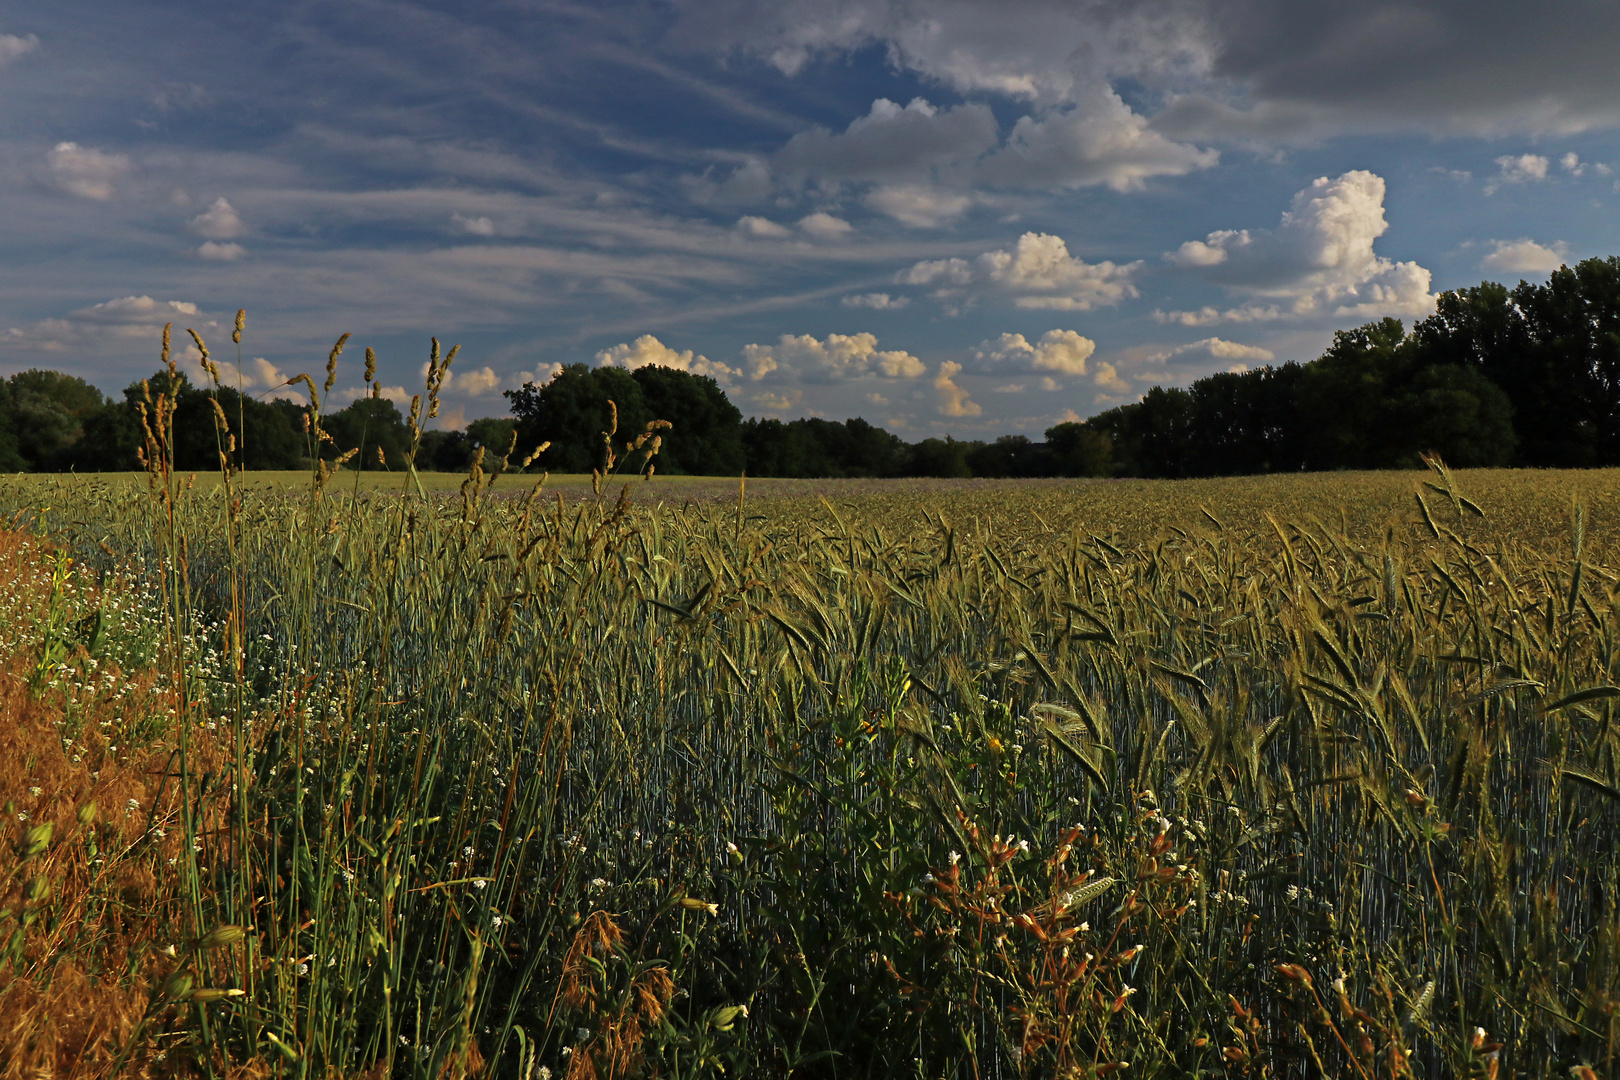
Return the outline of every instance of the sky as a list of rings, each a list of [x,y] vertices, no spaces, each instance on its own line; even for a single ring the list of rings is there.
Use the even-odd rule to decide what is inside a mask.
[[[338,335],[352,332],[330,408],[361,393],[362,348],[376,348],[383,393],[402,404],[420,390],[431,336],[462,346],[444,393],[445,426],[507,411],[500,391],[549,379],[561,364],[663,364],[714,377],[748,416],[865,418],[905,437],[1030,435],[1211,373],[1315,358],[1338,330],[1390,315],[1411,322],[1431,313],[1437,292],[1487,281],[1541,281],[1562,263],[1620,253],[1620,5],[1607,0],[1298,3],[1292,0],[490,0],[485,2],[57,0],[0,7],[0,375],[36,367],[70,371],[113,393],[157,369],[162,324],[199,331],[231,384],[268,396],[301,371],[320,372]],[[240,351],[228,340],[236,309],[248,310]]]

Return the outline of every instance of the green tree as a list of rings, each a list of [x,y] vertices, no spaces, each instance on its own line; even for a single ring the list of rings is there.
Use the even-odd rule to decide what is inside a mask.
[[[1579,466],[1620,464],[1620,256],[1606,259],[1593,258],[1553,272],[1543,287],[1521,282],[1511,295],[1525,322],[1530,347],[1518,363],[1529,370],[1508,384],[1516,405],[1525,409],[1522,434],[1531,452],[1544,459],[1536,464]]]
[[[603,434],[608,431],[617,408],[617,428],[613,448],[617,457],[626,441],[643,431],[648,420],[642,400],[640,387],[630,372],[618,367],[590,368],[584,364],[569,365],[544,385],[529,383],[518,389],[505,392],[515,416],[520,447],[533,447],[549,441],[551,445],[535,464],[552,472],[587,473],[602,467],[608,458]]]
[[[1109,435],[1088,423],[1078,422],[1064,422],[1046,430],[1045,435],[1051,474],[1068,477],[1105,477],[1113,474],[1115,466],[1112,440]]]
[[[1301,421],[1305,436],[1305,465],[1312,470],[1357,469],[1388,467],[1405,454],[1405,447],[1392,453],[1387,440],[1392,433],[1386,403],[1414,366],[1415,357],[1407,342],[1404,326],[1399,319],[1388,318],[1353,329],[1337,332],[1328,350],[1316,361],[1307,365],[1299,387]]]
[[[742,415],[712,378],[651,364],[633,371],[648,419],[668,420],[674,426],[663,433],[663,447],[656,463],[660,472],[700,475],[737,475],[744,466]],[[621,434],[637,434],[640,428],[627,430],[621,426]]]
[[[483,466],[487,471],[496,468],[502,456],[512,450],[514,460],[508,463],[514,467],[522,461],[534,447],[513,446],[513,437],[516,431],[517,420],[511,417],[498,418],[480,418],[469,423],[465,433],[466,455],[467,460],[462,469],[469,468],[472,454],[479,447],[485,450]]]
[[[17,421],[12,408],[12,393],[9,382],[0,381],[0,472],[18,472],[27,470],[27,463],[20,452],[17,434]]]
[[[1513,408],[1507,394],[1476,369],[1457,365],[1438,365],[1420,369],[1403,391],[1389,399],[1385,416],[1386,443],[1380,457],[1385,466],[1420,468],[1422,453],[1436,453],[1449,465],[1459,467],[1499,467],[1512,463],[1517,443],[1513,422]]]
[[[71,466],[72,450],[84,434],[84,421],[105,407],[106,399],[100,390],[78,377],[51,370],[32,369],[10,376],[10,411],[18,452],[31,471],[51,471]]]
[[[957,441],[948,436],[943,439],[935,437],[922,440],[911,448],[909,475],[948,478],[970,478],[973,474],[967,460],[968,444]]]
[[[351,449],[357,449],[358,453],[350,461],[350,466],[368,470],[386,469],[395,470],[404,468],[410,445],[410,437],[405,418],[393,402],[379,397],[366,396],[356,400],[341,410],[325,417],[321,423],[333,440],[323,446],[322,457],[335,458]]]

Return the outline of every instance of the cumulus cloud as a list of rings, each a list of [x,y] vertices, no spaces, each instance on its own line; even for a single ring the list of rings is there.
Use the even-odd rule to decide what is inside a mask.
[[[1215,361],[1226,364],[1229,370],[1245,370],[1248,362],[1269,363],[1275,359],[1275,354],[1270,350],[1257,346],[1251,346],[1214,337],[1210,337],[1155,354],[1147,358],[1148,363],[1169,363],[1188,364]]]
[[[828,240],[842,239],[854,232],[853,227],[848,221],[824,212],[818,211],[806,216],[799,221],[799,226],[804,232],[817,239]]]
[[[1549,273],[1566,264],[1569,258],[1569,244],[1559,241],[1547,246],[1527,238],[1522,238],[1515,240],[1493,240],[1493,250],[1483,258],[1480,265],[1485,271],[1512,273]]]
[[[881,186],[868,193],[864,200],[867,206],[904,224],[916,228],[935,228],[960,218],[974,203],[972,197],[919,186]]]
[[[952,417],[980,416],[982,408],[970,399],[968,392],[954,382],[954,377],[962,372],[962,365],[955,362],[946,361],[942,363],[934,380],[933,385],[938,395],[938,410],[941,415]]]
[[[40,43],[39,39],[33,34],[21,36],[7,34],[0,34],[0,67],[4,67],[24,55],[37,49]]]
[[[205,241],[197,250],[197,257],[210,261],[237,261],[246,254],[246,250],[242,245],[232,242],[223,243],[214,241]]]
[[[1131,385],[1119,376],[1116,366],[1110,363],[1100,362],[1096,366],[1093,378],[1094,384],[1101,390],[1109,394],[1129,394],[1132,389]]]
[[[1334,179],[1321,178],[1297,194],[1275,230],[1221,230],[1185,244],[1167,256],[1171,263],[1257,299],[1233,308],[1156,313],[1162,321],[1191,326],[1308,318],[1370,318],[1388,315],[1423,316],[1433,309],[1430,271],[1412,262],[1393,262],[1374,253],[1374,241],[1387,230],[1383,204],[1385,185],[1382,177],[1358,169]]]
[[[971,262],[961,258],[918,262],[898,276],[898,283],[933,287],[936,298],[950,300],[963,296],[972,288],[992,290],[1012,298],[1015,306],[1026,309],[1087,310],[1100,306],[1112,306],[1138,294],[1132,279],[1142,266],[1140,262],[1118,265],[1110,261],[1090,264],[1069,254],[1065,241],[1054,235],[1030,232],[1023,234],[1012,250],[999,249],[983,253]]]
[[[996,339],[982,343],[974,353],[975,360],[986,369],[1001,372],[1025,372],[1029,373],[1056,372],[1072,375],[1085,375],[1087,370],[1087,361],[1095,351],[1095,342],[1071,330],[1054,329],[1047,332],[1033,345],[1022,334],[1004,333]]]
[[[256,392],[257,396],[295,400],[305,400],[302,390],[287,386],[290,377],[275,364],[263,357],[257,357],[244,362],[240,368],[230,361],[215,358],[222,386]],[[187,358],[191,363],[193,381],[200,382],[208,377],[200,365],[200,356],[193,348]],[[348,397],[359,396],[360,392],[355,392]]]
[[[131,171],[132,163],[126,155],[105,152],[94,148],[82,147],[75,142],[63,141],[46,154],[46,164],[50,181],[57,189],[72,195],[95,200],[110,200],[117,195],[116,181]]]
[[[861,308],[875,310],[899,310],[909,305],[910,298],[902,296],[897,297],[885,292],[873,292],[863,294],[849,295],[842,298],[841,305],[850,308]]]
[[[1550,162],[1545,156],[1527,153],[1519,156],[1508,155],[1497,157],[1495,161],[1499,168],[1498,175],[1488,183],[1484,190],[1488,196],[1505,184],[1515,185],[1543,181],[1547,179]]]
[[[489,365],[482,368],[458,373],[456,381],[456,388],[459,393],[475,397],[487,395],[497,389],[501,381],[500,377]]]
[[[915,181],[929,178],[937,170],[954,168],[971,161],[998,143],[998,125],[992,111],[984,104],[965,104],[940,111],[920,97],[903,106],[882,97],[874,101],[868,114],[851,122],[845,131],[837,134],[819,126],[794,136],[777,154],[774,163],[778,172],[880,182]]]
[[[564,365],[556,362],[549,365],[542,365],[531,371],[517,371],[513,377],[517,385],[521,386],[532,383],[539,387],[548,383],[564,370]]]
[[[1578,154],[1572,151],[1563,155],[1560,159],[1560,165],[1565,171],[1578,178],[1584,175],[1587,166],[1581,160]]]
[[[639,337],[634,342],[615,345],[596,354],[595,358],[599,366],[616,366],[632,369],[655,365],[725,381],[740,377],[742,372],[722,362],[713,361],[690,350],[679,351],[666,346],[650,333]]]
[[[803,393],[797,389],[778,392],[764,391],[751,395],[750,400],[757,409],[768,416],[779,416],[793,409],[801,399]]]
[[[1049,190],[1104,185],[1123,191],[1138,189],[1150,177],[1180,175],[1216,164],[1218,152],[1178,142],[1153,129],[1147,118],[1133,111],[1110,87],[1094,85],[1066,105],[1043,108],[1018,120],[1004,141],[992,109],[976,102],[942,109],[919,97],[904,106],[882,97],[874,101],[868,114],[854,119],[842,133],[818,126],[794,136],[772,160],[771,170],[786,183],[797,185],[809,180],[875,183],[864,201],[873,209],[914,227],[933,227],[961,216],[974,202],[968,191],[979,186]]]
[[[742,351],[752,379],[794,376],[808,382],[832,382],[871,376],[898,379],[917,378],[925,373],[926,367],[919,359],[905,351],[882,351],[877,348],[877,338],[868,331],[851,335],[829,334],[824,341],[809,335],[782,335],[776,345],[748,344]]]
[[[496,235],[496,227],[492,219],[487,216],[468,216],[455,212],[452,216],[452,223],[460,230],[468,234],[485,237],[492,237]]]
[[[10,327],[0,339],[0,343],[16,348],[55,352],[77,349],[95,351],[99,346],[127,350],[133,341],[150,344],[152,355],[157,356],[163,325],[170,322],[204,331],[217,328],[219,324],[205,315],[195,303],[173,300],[161,301],[142,295],[119,298],[70,312],[66,317],[41,320],[23,327]],[[196,349],[184,333],[174,333],[174,353],[181,355]]]
[[[187,225],[191,231],[210,240],[230,240],[244,235],[246,228],[238,213],[224,197],[219,197],[208,210],[190,220]]]
[[[751,237],[766,239],[783,239],[792,235],[791,230],[763,217],[750,215],[739,218],[737,225],[738,230]]]
[[[984,180],[1002,186],[1069,188],[1104,185],[1118,191],[1139,190],[1147,179],[1160,176],[1177,176],[1214,166],[1219,160],[1218,152],[1177,142],[1154,130],[1146,118],[1132,111],[1112,90],[1095,93],[1073,107],[1018,119],[1004,147],[986,159],[979,171]]]

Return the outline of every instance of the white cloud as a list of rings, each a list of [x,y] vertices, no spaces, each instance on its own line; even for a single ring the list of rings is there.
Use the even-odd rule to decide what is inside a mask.
[[[46,162],[52,184],[60,190],[80,197],[98,200],[109,200],[117,195],[116,181],[131,170],[132,164],[128,156],[80,146],[74,142],[61,142],[46,154]]]
[[[1013,250],[992,250],[977,257],[972,263],[960,258],[919,262],[900,274],[896,280],[904,284],[937,286],[934,296],[946,301],[960,296],[969,285],[992,289],[1012,298],[1016,306],[1024,309],[1089,310],[1098,306],[1112,306],[1138,294],[1132,279],[1141,267],[1140,261],[1118,266],[1110,260],[1091,265],[1069,254],[1065,241],[1055,235],[1027,232],[1021,236]]]
[[[1519,156],[1508,155],[1497,157],[1495,161],[1499,168],[1497,176],[1485,186],[1484,191],[1488,196],[1495,192],[1503,184],[1521,184],[1543,181],[1547,178],[1550,162],[1545,156],[1527,153]]]
[[[998,338],[981,344],[975,352],[975,359],[987,370],[1039,373],[1056,372],[1072,375],[1084,375],[1087,370],[1087,361],[1095,351],[1095,342],[1071,330],[1054,329],[1047,332],[1033,346],[1022,334],[1004,333]]]
[[[963,371],[961,364],[948,361],[941,364],[937,375],[933,381],[933,385],[939,397],[938,409],[941,415],[953,417],[979,416],[983,410],[977,403],[972,402],[967,391],[954,382],[954,377]]]
[[[876,406],[886,406],[890,404],[890,399],[880,393],[872,392],[865,395],[865,401]]]
[[[500,377],[489,365],[479,369],[459,372],[455,386],[459,393],[475,397],[487,395],[496,389],[501,381]]]
[[[172,339],[173,354],[178,357],[196,351],[185,331],[186,326],[204,332],[218,328],[218,322],[209,318],[193,303],[182,301],[159,301],[143,295],[118,298],[71,312],[65,317],[41,320],[24,327],[10,327],[0,339],[0,345],[55,353],[71,349],[95,352],[100,348],[113,349],[127,355],[131,343],[137,341],[150,345],[151,355],[155,358],[159,352],[163,324],[176,323]]]
[[[1018,119],[1004,147],[984,160],[978,175],[999,186],[1070,188],[1104,185],[1118,191],[1139,190],[1147,179],[1159,176],[1177,176],[1216,165],[1219,159],[1218,152],[1173,141],[1153,129],[1146,118],[1132,111],[1111,89],[1090,94],[1080,105]]]
[[[824,212],[818,211],[806,216],[799,221],[799,227],[808,234],[818,239],[829,240],[843,239],[854,231],[853,226],[848,221]]]
[[[753,237],[765,239],[783,239],[792,235],[791,230],[763,217],[750,215],[739,218],[736,226],[741,232]]]
[[[307,400],[301,388],[287,387],[288,376],[273,363],[260,356],[247,361],[239,369],[233,362],[215,357],[222,386],[258,392],[259,396],[303,401]],[[203,385],[207,377],[200,364],[200,355],[193,349],[185,359],[189,359],[193,381]],[[351,398],[360,396],[361,392],[357,391],[347,396]],[[339,397],[345,396],[343,392],[338,392]]]
[[[1115,365],[1104,362],[1097,363],[1093,379],[1094,383],[1099,389],[1116,394],[1129,393],[1132,389],[1131,385],[1119,376]]]
[[[899,310],[909,305],[911,299],[903,296],[897,297],[885,292],[874,292],[865,294],[849,295],[842,298],[841,305],[850,308],[862,308],[874,310]]]
[[[1567,172],[1576,177],[1580,177],[1584,175],[1587,166],[1580,159],[1578,154],[1572,151],[1563,155],[1560,159],[1560,166]]]
[[[942,260],[928,260],[919,262],[897,276],[897,282],[902,284],[921,285],[964,286],[972,282],[974,274],[972,266],[965,259],[955,257]]]
[[[0,34],[0,67],[4,67],[24,55],[37,49],[40,43],[39,39],[33,34],[22,36],[6,34]]]
[[[802,392],[794,389],[781,392],[764,391],[751,395],[750,400],[758,410],[767,415],[779,416],[793,409],[802,397]]]
[[[531,382],[537,386],[543,386],[548,383],[564,370],[564,365],[557,363],[538,367],[532,371],[518,371],[512,376],[519,387]]]
[[[208,210],[190,220],[188,227],[191,231],[210,240],[230,240],[244,235],[246,228],[238,213],[224,197],[219,197]]]
[[[634,342],[615,345],[596,354],[595,358],[599,366],[620,366],[631,370],[651,365],[664,367],[725,381],[740,377],[742,372],[718,361],[712,361],[690,350],[678,351],[665,345],[652,335],[646,334],[637,338]]]
[[[1569,258],[1569,244],[1559,241],[1547,246],[1527,238],[1514,240],[1493,240],[1493,249],[1481,262],[1481,268],[1487,271],[1514,273],[1549,273],[1566,264]]]
[[[853,120],[842,134],[818,126],[794,136],[774,158],[779,173],[821,175],[842,179],[886,182],[927,180],[936,170],[952,168],[971,161],[997,144],[999,127],[991,110],[983,104],[965,104],[940,111],[920,97],[903,107],[885,98],[875,99],[868,114]]]
[[[460,213],[452,213],[452,223],[467,234],[485,237],[492,237],[496,235],[496,227],[492,219],[487,216],[467,216]]]
[[[1269,363],[1275,359],[1275,354],[1270,350],[1257,346],[1250,346],[1214,337],[1210,337],[1146,357],[1146,363],[1189,363],[1215,361],[1224,362],[1229,365],[1241,366],[1248,362]]]
[[[879,351],[875,334],[863,332],[851,335],[829,334],[823,342],[809,335],[782,335],[776,345],[749,344],[744,347],[743,354],[753,379],[758,380],[771,376],[782,377],[793,375],[810,382],[830,382],[870,376],[898,379],[919,377],[925,373],[925,366],[918,358],[904,351]]]
[[[223,243],[212,241],[205,241],[197,250],[198,257],[210,261],[237,261],[246,254],[246,250],[242,245],[232,242]]]
[[[1211,306],[1195,311],[1157,312],[1159,320],[1189,326],[1265,321],[1290,318],[1424,316],[1433,309],[1430,271],[1412,262],[1395,263],[1373,252],[1374,241],[1387,230],[1383,204],[1385,185],[1381,177],[1366,171],[1351,171],[1335,179],[1321,178],[1297,194],[1275,230],[1221,230],[1187,243],[1166,257],[1174,264],[1258,299],[1224,311]]]
[[[945,192],[921,186],[902,185],[878,187],[867,194],[864,201],[870,207],[909,226],[917,228],[934,228],[960,218],[973,204],[973,199],[969,196]]]

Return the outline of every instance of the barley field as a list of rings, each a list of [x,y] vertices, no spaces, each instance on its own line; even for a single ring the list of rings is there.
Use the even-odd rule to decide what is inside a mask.
[[[260,484],[249,476],[31,477],[0,481],[1,569],[0,1076],[803,1077],[1475,1077],[1615,1074],[1620,993],[1620,732],[1616,732],[1620,474],[1445,471],[1174,482],[747,481],[679,478],[536,486],[534,476],[462,477],[454,486],[329,476]]]

